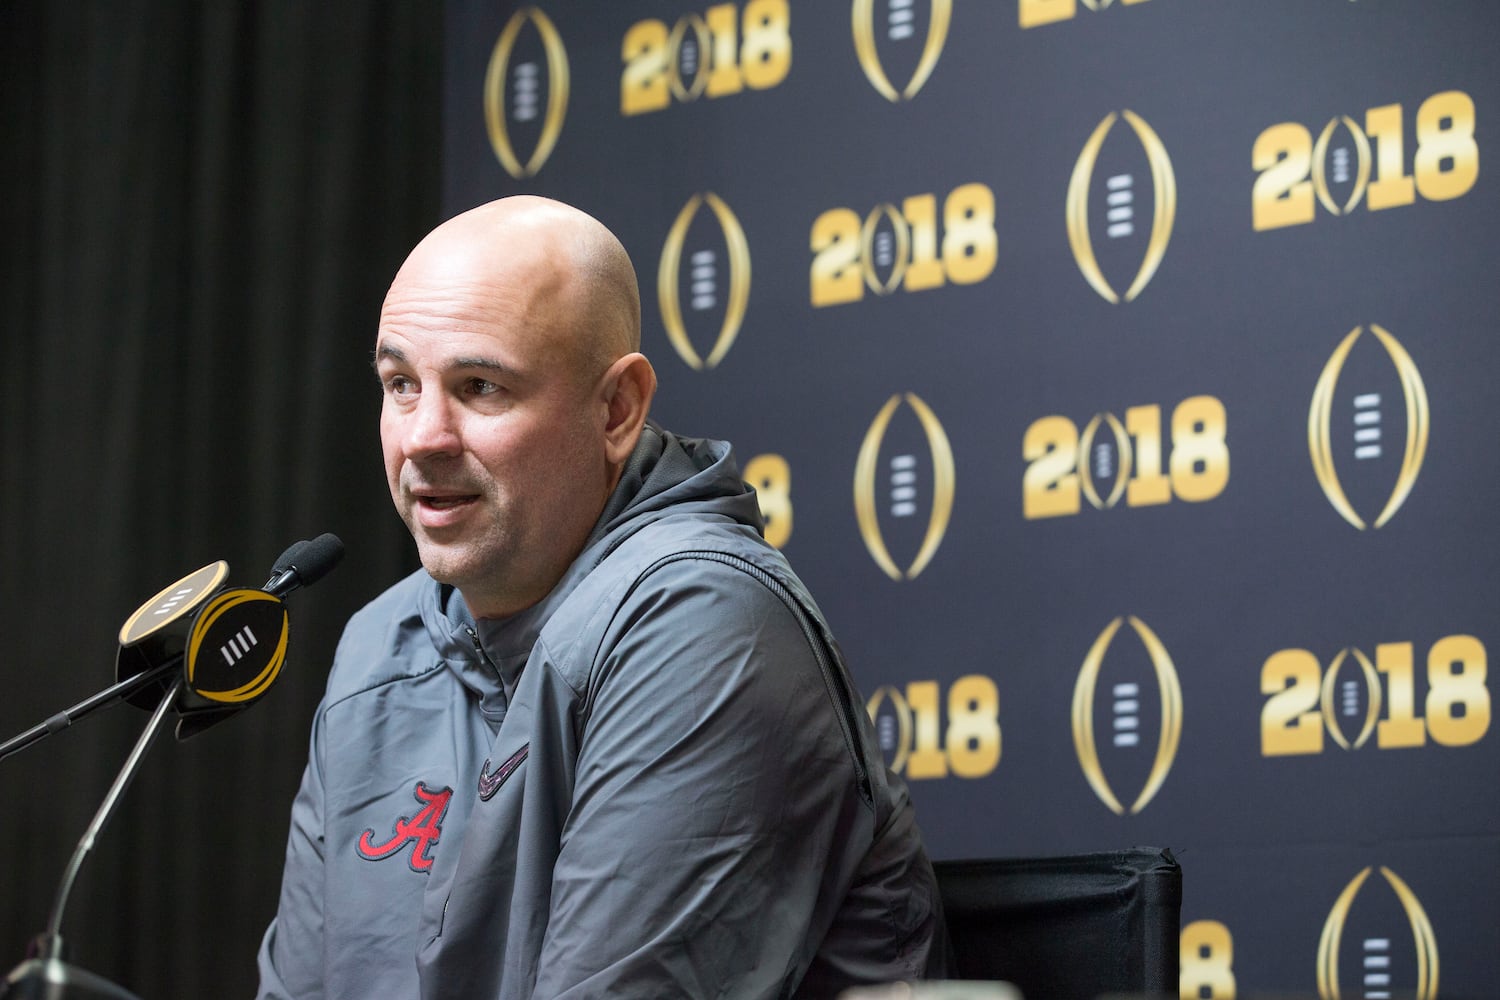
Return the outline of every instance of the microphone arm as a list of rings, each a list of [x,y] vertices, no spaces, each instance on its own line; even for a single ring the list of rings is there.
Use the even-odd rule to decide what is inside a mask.
[[[164,678],[176,671],[180,671],[183,657],[179,654],[160,665],[127,678],[52,716],[35,726],[0,744],[0,760],[68,727],[75,721],[96,710],[110,705],[127,697],[139,689]]]

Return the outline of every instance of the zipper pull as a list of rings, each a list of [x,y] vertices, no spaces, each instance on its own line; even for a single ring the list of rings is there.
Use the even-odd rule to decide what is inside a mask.
[[[482,645],[476,630],[471,626],[465,625],[464,630],[471,639],[476,653],[482,663],[489,666],[499,679],[503,682],[499,668],[488,656]]]

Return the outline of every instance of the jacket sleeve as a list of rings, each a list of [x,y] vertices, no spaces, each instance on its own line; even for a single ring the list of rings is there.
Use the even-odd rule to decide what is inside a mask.
[[[256,1000],[321,1000],[323,996],[323,888],[324,884],[323,785],[323,713],[321,706],[314,721],[308,761],[292,811],[278,911],[263,939],[258,956],[260,982]]]
[[[553,879],[550,915],[535,992],[540,997],[769,997],[790,995],[805,972],[839,904],[849,869],[870,839],[872,810],[860,793],[858,766],[815,644],[784,599],[751,571],[711,561],[687,560],[656,570],[621,609],[595,664],[581,735],[573,798]]]

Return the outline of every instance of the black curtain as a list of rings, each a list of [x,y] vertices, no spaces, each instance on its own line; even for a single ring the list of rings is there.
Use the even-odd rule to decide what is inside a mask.
[[[380,299],[403,254],[438,219],[442,7],[396,0],[328,5],[290,0],[206,4],[189,0],[64,4],[29,1],[0,5],[2,269],[0,276],[0,427],[5,473],[0,498],[1,739],[110,683],[118,628],[135,607],[187,572],[222,557],[237,585],[260,586],[272,561],[290,541],[333,530],[348,544],[345,564],[318,587],[293,596],[290,660],[278,686],[254,709],[185,743],[161,740],[81,874],[63,928],[74,961],[149,998],[248,996],[259,937],[274,909],[290,804],[306,753],[308,725],[346,615],[415,565],[411,544],[385,496],[376,425],[380,394],[368,365]],[[28,938],[42,929],[64,864],[147,716],[121,705],[0,763],[0,972],[20,962]]]

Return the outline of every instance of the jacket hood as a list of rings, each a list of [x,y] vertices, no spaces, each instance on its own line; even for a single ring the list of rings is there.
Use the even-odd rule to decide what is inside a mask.
[[[763,531],[763,522],[754,493],[743,481],[729,442],[679,437],[655,425],[648,423],[582,553],[585,558],[604,541],[607,548],[595,556],[595,562],[634,532],[659,519],[668,512],[718,516]]]
[[[475,619],[455,588],[430,579],[419,603],[422,619],[438,655],[480,701],[484,716],[497,730],[522,670],[542,628],[583,578],[616,547],[639,530],[669,515],[685,513],[719,518],[763,531],[763,523],[754,491],[743,482],[729,442],[680,437],[649,421],[583,549],[550,593],[534,606],[503,619]]]

